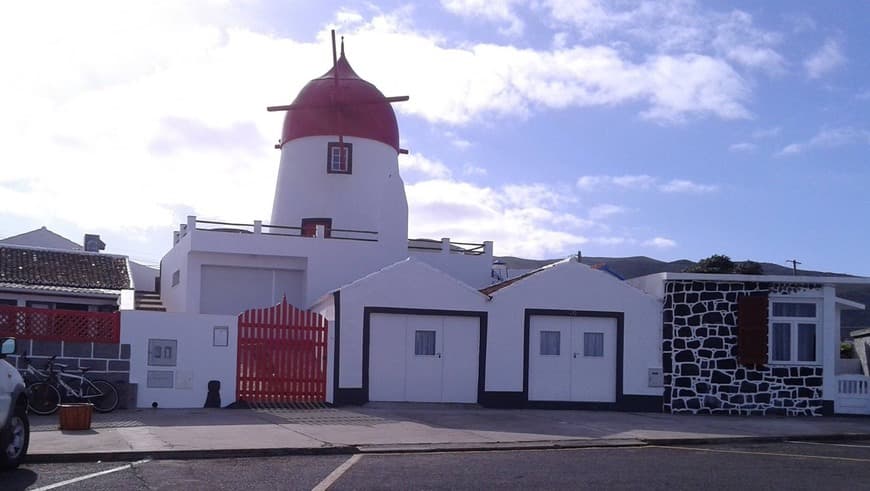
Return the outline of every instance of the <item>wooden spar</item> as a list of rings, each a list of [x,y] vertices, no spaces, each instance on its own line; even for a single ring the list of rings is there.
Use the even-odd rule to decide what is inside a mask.
[[[333,67],[334,69],[337,63],[336,48],[335,33],[335,29],[331,30],[332,51],[333,63]]]
[[[269,106],[265,109],[269,112],[315,109],[331,109],[335,111],[335,122],[341,155],[342,163],[347,160],[347,152],[344,146],[344,140],[342,118],[342,112],[346,106],[358,106],[409,101],[410,96],[394,96],[346,103],[342,98],[340,93],[342,88],[340,83],[337,64],[338,58],[338,52],[336,44],[335,30],[331,30],[331,37],[333,64],[333,80],[334,88],[331,101],[327,103],[311,104],[302,103],[298,104],[294,103],[283,105]],[[342,58],[344,55],[344,40],[342,35],[340,51]],[[275,148],[280,149],[284,143],[280,140]],[[401,153],[407,153],[407,150],[399,149]]]
[[[267,107],[267,111],[271,112],[280,111],[287,111],[297,109],[312,109],[333,107],[332,105],[326,104],[315,105],[311,104],[290,104],[286,105],[272,106]],[[409,96],[393,96],[391,97],[384,97],[383,99],[358,102],[354,102],[354,105],[376,104],[386,102],[388,103],[409,101]]]

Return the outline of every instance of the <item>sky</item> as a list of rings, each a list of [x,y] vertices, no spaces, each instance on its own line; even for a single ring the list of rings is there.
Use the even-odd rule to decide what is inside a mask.
[[[357,73],[389,95],[410,95],[410,101],[395,104],[402,146],[411,152],[398,159],[409,202],[410,237],[495,242],[495,254],[557,259],[581,250],[584,256],[647,256],[662,260],[699,259],[715,254],[782,264],[796,258],[803,268],[870,276],[868,211],[870,207],[870,28],[870,2],[630,0],[446,0],[426,2],[216,0],[191,2],[164,1],[50,2],[36,1],[0,4],[0,238],[45,226],[79,243],[85,233],[100,233],[110,252],[153,265],[171,248],[172,234],[188,215],[229,222],[269,221],[279,160],[276,144],[284,113],[268,113],[265,106],[289,104],[306,82],[331,68],[330,28],[345,37],[347,57]]]

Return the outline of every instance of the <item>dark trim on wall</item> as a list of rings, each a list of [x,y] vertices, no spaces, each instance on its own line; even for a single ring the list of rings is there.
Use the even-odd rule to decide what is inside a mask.
[[[384,307],[371,307],[367,306],[363,309],[362,384],[362,401],[354,404],[362,404],[369,401],[369,374],[370,352],[370,320],[371,314],[388,314],[421,315],[463,317],[477,317],[479,321],[478,383],[478,403],[484,398],[484,393],[486,369],[486,347],[488,312],[472,311],[404,308]]]
[[[637,395],[623,394],[621,406],[618,410],[634,412],[663,412],[663,396],[659,395],[655,396],[647,395]]]
[[[822,403],[821,414],[824,416],[833,416],[835,413],[835,406],[833,400],[823,400]]]
[[[339,399],[339,385],[340,363],[340,322],[341,314],[340,291],[338,289],[333,293],[335,314],[334,323],[333,368],[333,404],[340,404]]]
[[[523,398],[529,407],[550,408],[567,408],[613,410],[623,410],[624,402],[623,386],[624,368],[624,312],[598,311],[559,310],[551,309],[525,309],[524,318],[523,371]],[[532,316],[584,317],[603,318],[613,318],[617,320],[616,359],[616,373],[615,402],[546,401],[529,401],[529,380],[530,322]]]
[[[522,392],[496,391],[488,391],[483,394],[480,403],[483,407],[505,409],[527,408],[568,410],[602,410],[640,412],[663,412],[663,397],[661,396],[623,394],[620,404],[608,402],[551,401],[528,401]]]
[[[521,408],[526,406],[526,401],[523,396],[523,393],[519,391],[484,391],[483,395],[480,397],[479,404],[485,407],[492,408]]]

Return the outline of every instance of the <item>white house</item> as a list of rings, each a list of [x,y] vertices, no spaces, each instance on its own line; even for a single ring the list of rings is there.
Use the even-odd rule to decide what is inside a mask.
[[[556,407],[661,410],[660,301],[610,275],[568,259],[478,291],[418,260],[408,259],[340,288],[313,306],[331,322],[330,338],[334,339],[331,393],[337,403],[363,403],[369,401],[408,401],[474,403],[498,407]]]
[[[841,285],[870,284],[869,278],[821,276],[770,276],[681,273],[659,273],[628,281],[662,300],[662,348],[664,376],[663,411],[679,413],[809,415],[870,412],[869,379],[860,373],[849,373],[839,361],[841,312],[850,309],[865,309],[864,305],[837,297],[836,288]]]
[[[387,97],[353,71],[342,49],[331,70],[305,85],[291,104],[269,109],[285,111],[278,176],[270,221],[243,224],[189,217],[173,235],[172,247],[161,260],[158,295],[167,312],[122,312],[120,346],[129,346],[129,381],[137,386],[139,406],[192,407],[206,399],[206,387],[221,384],[223,404],[247,397],[247,402],[296,400],[350,404],[378,401],[473,403],[497,407],[581,408],[731,414],[821,414],[870,411],[869,377],[837,373],[839,311],[864,306],[836,297],[836,284],[870,283],[870,279],[678,274],[653,275],[628,281],[569,259],[505,280],[502,270],[493,275],[493,244],[408,238],[408,206],[397,160],[401,149],[396,118],[391,105],[404,97]],[[144,283],[154,282],[144,271]]]

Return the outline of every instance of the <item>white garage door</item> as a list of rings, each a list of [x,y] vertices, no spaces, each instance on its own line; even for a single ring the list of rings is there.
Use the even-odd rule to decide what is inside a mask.
[[[529,400],[545,401],[616,402],[616,345],[617,323],[616,318],[543,316],[532,316],[530,320],[529,367]]]
[[[373,401],[397,401],[477,403],[479,343],[479,317],[469,317],[391,314],[372,314],[370,318],[369,399]]]

